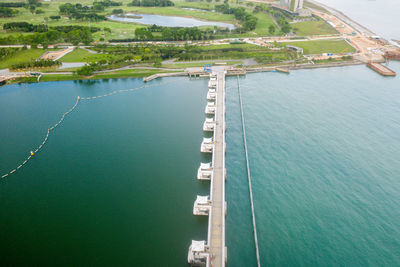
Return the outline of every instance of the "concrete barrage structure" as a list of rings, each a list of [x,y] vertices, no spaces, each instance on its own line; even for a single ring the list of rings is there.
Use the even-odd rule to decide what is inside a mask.
[[[214,108],[214,119],[207,118],[205,123],[213,126],[213,138],[204,138],[201,147],[201,152],[206,153],[212,153],[212,163],[202,163],[198,171],[197,179],[202,180],[210,180],[210,196],[197,196],[196,200],[193,207],[193,214],[208,216],[208,230],[207,241],[204,240],[200,241],[192,240],[188,253],[188,263],[192,266],[225,267],[227,259],[227,251],[225,245],[225,218],[226,214],[225,185],[226,172],[225,165],[225,150],[226,146],[225,141],[225,77],[226,73],[224,70],[216,73],[212,73],[210,77],[213,84],[210,89],[215,86],[216,97],[215,101],[212,105]],[[207,104],[206,110],[211,105]]]

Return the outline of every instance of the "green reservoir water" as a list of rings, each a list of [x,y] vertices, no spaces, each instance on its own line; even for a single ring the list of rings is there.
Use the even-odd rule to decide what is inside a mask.
[[[197,181],[196,174],[200,162],[210,160],[199,154],[208,81],[183,78],[169,78],[150,82],[151,87],[81,103],[52,134],[43,150],[21,170],[0,182],[0,265],[4,265],[153,266],[186,266],[187,250],[191,240],[205,240],[207,236],[207,218],[192,216],[192,208],[196,195],[208,195],[210,184]],[[240,78],[245,116],[261,262],[262,266],[400,266],[400,77],[384,78],[364,66],[294,71],[289,75],[278,73],[248,74],[246,78]],[[60,116],[74,104],[77,96],[87,97],[106,94],[114,90],[135,88],[143,85],[141,79],[118,79],[114,80],[75,82],[55,82],[15,85],[0,88],[0,170],[2,174],[16,167],[43,139],[48,128],[59,120]],[[256,266],[236,77],[227,79],[227,167],[226,193],[228,208],[226,240],[229,266]],[[400,74],[400,63],[392,63],[391,67]]]
[[[247,141],[253,184],[253,192],[261,262],[261,266],[400,266],[400,77],[384,78],[364,66],[294,71],[289,75],[278,73],[266,73],[250,74],[240,79],[246,124]],[[256,266],[246,171],[245,165],[236,78],[229,78],[227,82],[227,190],[226,194],[228,202],[227,233],[228,261],[230,266]],[[393,62],[390,67],[400,74],[400,63]]]
[[[123,93],[80,104],[51,135],[47,144],[25,167],[0,182],[0,266],[52,266],[57,265],[80,266],[185,266],[187,259],[187,250],[191,239],[204,239],[207,234],[207,219],[192,216],[192,209],[196,194],[209,194],[209,184],[199,183],[196,178],[197,169],[201,161],[200,144],[203,136],[202,127],[206,102],[207,80],[190,80],[183,77],[149,82],[152,87],[133,92]],[[28,155],[30,150],[37,147],[43,139],[48,128],[59,120],[60,116],[74,104],[77,96],[87,97],[105,94],[114,90],[134,88],[142,85],[141,79],[120,79],[114,80],[75,82],[50,82],[35,84],[12,85],[0,88],[0,173],[5,173],[19,165]],[[166,86],[160,83],[167,81]]]

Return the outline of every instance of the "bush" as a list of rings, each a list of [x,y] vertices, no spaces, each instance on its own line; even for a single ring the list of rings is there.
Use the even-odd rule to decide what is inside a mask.
[[[94,70],[95,69],[91,66],[88,66],[86,65],[82,67],[76,71],[76,74],[82,76],[89,76],[93,74]]]
[[[124,13],[123,9],[114,9],[112,12],[112,14],[120,14]]]
[[[19,12],[17,11],[7,7],[0,7],[0,17],[12,17],[14,16]]]

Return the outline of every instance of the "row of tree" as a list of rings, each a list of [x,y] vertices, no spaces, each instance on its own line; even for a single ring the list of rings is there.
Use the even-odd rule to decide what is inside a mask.
[[[9,7],[16,8],[25,7],[27,4],[23,2],[0,2],[0,7]]]
[[[196,27],[185,27],[187,28],[179,27],[162,27],[154,25],[146,28],[145,27],[137,28],[135,31],[135,41],[148,41],[152,40],[165,41],[173,41],[194,40],[207,40],[213,38],[214,30],[201,30]],[[155,32],[160,32],[161,34],[154,35],[152,34]]]
[[[19,34],[21,35],[11,35],[1,38],[0,39],[0,45],[20,44],[31,45],[34,47],[40,44],[46,48],[50,44],[62,42],[72,43],[74,45],[78,45],[79,43],[90,44],[93,40],[90,30],[81,30],[77,29],[66,33],[54,30],[50,30],[46,32],[42,33],[37,33],[25,35]]]
[[[95,12],[104,10],[104,6],[103,2],[94,2],[93,6],[84,6],[80,4],[79,3],[74,5],[70,3],[63,4],[59,6],[59,13],[68,17],[71,19],[88,20],[93,21],[97,21],[106,20],[106,17],[104,15],[100,15],[96,13]]]
[[[25,22],[12,22],[8,23],[4,23],[3,25],[3,29],[8,31],[12,31],[31,32],[47,32],[48,30],[48,26],[45,24],[41,24],[35,25]]]
[[[46,60],[38,60],[36,61],[23,62],[15,64],[14,64],[9,67],[11,70],[16,69],[35,68],[43,67],[60,66],[62,63],[60,61]]]
[[[12,17],[16,15],[17,13],[18,15],[18,11],[8,7],[0,7],[0,17],[6,18],[7,17]]]
[[[50,30],[55,30],[61,32],[67,33],[72,31],[75,30],[79,30],[88,31],[92,33],[94,33],[101,30],[101,28],[97,27],[92,27],[76,25],[57,26],[49,27],[45,24],[40,24],[36,25],[25,22],[12,22],[8,23],[4,23],[3,25],[3,29],[9,31],[33,32],[46,32]]]

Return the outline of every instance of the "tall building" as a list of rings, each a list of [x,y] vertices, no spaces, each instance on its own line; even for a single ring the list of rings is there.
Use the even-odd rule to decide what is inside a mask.
[[[280,3],[281,7],[288,9],[293,12],[297,12],[296,11],[303,8],[304,0],[280,0]]]

